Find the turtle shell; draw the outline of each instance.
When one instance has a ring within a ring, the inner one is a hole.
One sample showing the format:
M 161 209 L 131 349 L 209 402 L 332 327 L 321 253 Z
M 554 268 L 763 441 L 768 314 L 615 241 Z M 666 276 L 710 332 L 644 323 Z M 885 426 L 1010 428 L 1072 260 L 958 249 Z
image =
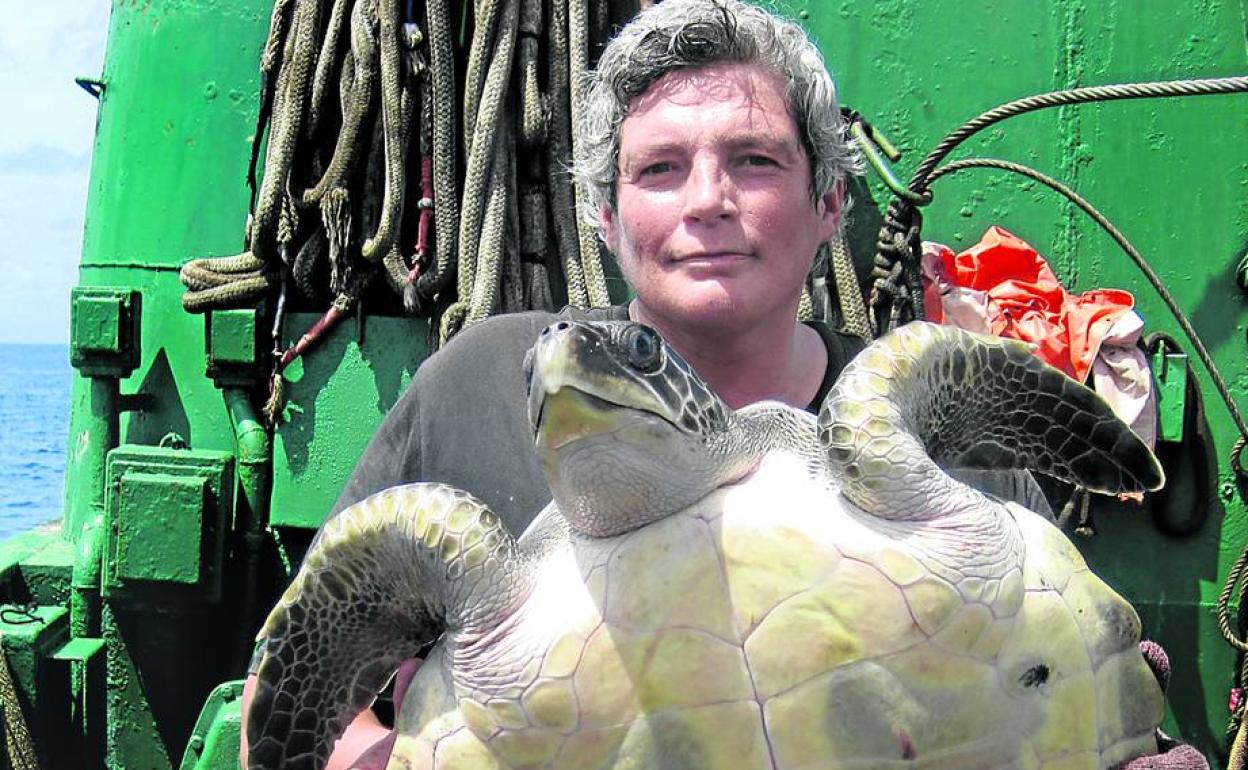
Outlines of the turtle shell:
M 1163 708 L 1161 689 L 1137 649 L 1141 627 L 1132 607 L 1090 571 L 1073 545 L 1052 524 L 1019 506 L 993 503 L 994 541 L 1013 545 L 985 553 L 983 559 L 942 560 L 938 555 L 951 536 L 928 521 L 904 530 L 861 511 L 798 459 L 772 456 L 747 480 L 717 491 L 692 508 L 618 537 L 594 539 L 573 535 L 536 565 L 535 587 L 524 602 L 485 634 L 447 636 L 419 671 L 401 708 L 390 768 L 709 768 L 1104 768 L 1152 751 Z M 549 510 L 536 526 L 557 526 L 558 516 Z

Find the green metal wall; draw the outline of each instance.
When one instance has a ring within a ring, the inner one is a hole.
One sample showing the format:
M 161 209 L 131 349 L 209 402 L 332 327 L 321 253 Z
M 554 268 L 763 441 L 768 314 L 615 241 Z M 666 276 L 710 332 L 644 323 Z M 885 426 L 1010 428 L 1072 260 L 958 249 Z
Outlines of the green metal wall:
M 163 0 L 156 2 L 115 2 L 112 9 L 86 216 L 79 284 L 130 287 L 143 293 L 142 358 L 139 368 L 121 384 L 122 394 L 146 393 L 150 400 L 122 420 L 121 441 L 156 444 L 170 430 L 181 434 L 193 447 L 229 450 L 233 446 L 220 393 L 204 375 L 203 319 L 181 311 L 178 271 L 189 256 L 237 254 L 247 210 L 246 176 L 257 101 L 257 65 L 271 5 L 264 0 L 206 2 Z M 75 467 L 83 454 L 94 451 L 82 424 L 88 385 L 83 377 L 74 378 L 65 515 L 66 531 L 76 534 L 86 516 L 81 500 L 90 494 L 81 487 L 92 482 Z

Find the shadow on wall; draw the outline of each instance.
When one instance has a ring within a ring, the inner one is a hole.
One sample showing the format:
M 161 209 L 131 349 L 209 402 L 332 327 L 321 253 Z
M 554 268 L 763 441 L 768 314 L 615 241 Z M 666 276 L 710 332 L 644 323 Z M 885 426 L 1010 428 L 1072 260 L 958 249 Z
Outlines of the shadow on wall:
M 175 433 L 184 439 L 190 447 L 194 445 L 187 414 L 165 349 L 161 348 L 156 354 L 135 394 L 122 395 L 121 408 L 129 414 L 122 437 L 124 443 L 158 446 L 168 433 Z

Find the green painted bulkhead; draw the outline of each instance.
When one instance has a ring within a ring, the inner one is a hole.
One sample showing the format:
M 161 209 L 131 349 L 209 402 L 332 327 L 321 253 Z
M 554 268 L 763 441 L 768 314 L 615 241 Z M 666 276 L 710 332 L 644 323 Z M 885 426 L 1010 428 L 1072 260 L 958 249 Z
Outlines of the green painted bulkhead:
M 0 544 L 0 600 L 40 605 L 29 624 L 1 628 L 46 766 L 152 769 L 235 766 L 237 689 L 217 684 L 241 676 L 255 628 L 383 415 L 400 395 L 426 351 L 427 322 L 372 313 L 366 307 L 288 371 L 286 419 L 268 436 L 258 429 L 273 341 L 264 314 L 238 310 L 204 317 L 183 311 L 178 270 L 189 258 L 238 254 L 249 201 L 246 179 L 258 102 L 258 65 L 272 5 L 266 0 L 153 0 L 113 2 L 91 177 L 80 277 L 71 331 L 75 362 L 63 525 Z M 814 33 L 838 81 L 843 101 L 865 115 L 905 153 L 895 169 L 903 179 L 942 136 L 973 116 L 1017 97 L 1074 86 L 1248 74 L 1248 5 L 1226 1 L 813 0 L 779 4 Z M 1066 182 L 1103 211 L 1143 253 L 1189 316 L 1241 403 L 1248 383 L 1245 300 L 1235 275 L 1248 243 L 1248 98 L 1209 96 L 1049 109 L 994 126 L 955 153 L 1019 161 Z M 1147 635 L 1163 642 L 1175 667 L 1166 728 L 1215 757 L 1222 753 L 1235 654 L 1218 632 L 1214 609 L 1223 581 L 1248 539 L 1248 516 L 1228 458 L 1237 432 L 1203 368 L 1191 357 L 1200 397 L 1171 381 L 1164 403 L 1184 440 L 1167 451 L 1172 491 L 1162 504 L 1094 503 L 1097 536 L 1078 542 L 1092 566 L 1138 608 Z M 1165 331 L 1192 353 L 1173 318 L 1130 261 L 1092 221 L 1044 186 L 999 172 L 972 170 L 935 183 L 935 201 L 924 210 L 924 237 L 962 249 L 995 223 L 1024 238 L 1046 256 L 1068 289 L 1121 288 L 1132 291 L 1148 332 Z M 284 349 L 314 324 L 315 314 L 288 316 L 281 345 Z M 884 188 L 872 180 L 873 201 L 859 195 L 852 217 L 888 203 Z M 1175 537 L 1168 528 L 1204 519 L 1193 533 Z M 1183 399 L 1204 409 L 1183 421 Z

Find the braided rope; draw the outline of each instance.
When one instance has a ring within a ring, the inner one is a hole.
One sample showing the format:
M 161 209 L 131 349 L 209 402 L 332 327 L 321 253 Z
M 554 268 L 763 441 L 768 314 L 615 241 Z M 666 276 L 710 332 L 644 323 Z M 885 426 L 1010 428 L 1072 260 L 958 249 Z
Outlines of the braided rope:
M 324 102 L 332 77 L 333 70 L 338 60 L 337 51 L 344 29 L 344 21 L 347 17 L 346 9 L 348 0 L 334 0 L 327 25 L 315 63 L 310 101 L 308 107 L 308 116 L 303 132 L 305 140 L 310 140 L 315 134 L 322 121 Z
M 411 5 L 394 0 L 275 0 L 261 66 L 261 109 L 249 178 L 253 190 L 252 213 L 246 226 L 246 271 L 212 260 L 188 261 L 186 307 L 201 310 L 258 303 L 280 285 L 279 309 L 291 290 L 302 308 L 325 300 L 322 265 L 327 261 L 330 296 L 380 277 L 408 312 L 430 314 L 440 339 L 490 314 L 551 305 L 555 248 L 565 266 L 571 303 L 598 306 L 609 302 L 597 237 L 576 217 L 576 191 L 567 170 L 574 149 L 569 112 L 582 110 L 591 36 L 606 34 L 608 6 L 599 1 L 592 31 L 586 1 L 550 4 L 547 24 L 543 0 L 477 0 L 472 14 L 473 34 L 466 64 L 462 115 L 455 85 L 456 47 L 448 0 L 428 0 L 425 6 L 429 66 L 415 49 L 422 40 Z M 418 203 L 404 200 L 412 134 L 419 134 L 421 156 L 429 164 Z M 534 199 L 542 208 L 520 216 L 518 189 L 534 184 L 550 186 L 549 195 Z M 266 143 L 264 177 L 257 190 L 253 169 Z M 537 68 L 544 57 L 549 67 L 545 94 Z M 320 207 L 320 224 L 306 215 L 310 206 Z M 423 71 L 428 79 L 420 89 L 415 76 Z M 451 300 L 465 304 L 445 312 Z M 280 317 L 273 332 L 280 342 Z M 422 118 L 414 120 L 418 100 Z
M 324 227 L 318 227 L 304 242 L 300 248 L 291 270 L 291 278 L 297 290 L 302 298 L 308 301 L 315 301 L 319 294 L 319 288 L 314 281 L 316 266 L 327 258 L 328 243 Z
M 361 127 L 371 107 L 378 70 L 377 54 L 379 49 L 377 33 L 378 21 L 373 4 L 362 2 L 354 5 L 351 16 L 351 48 L 343 65 L 340 95 L 343 119 L 330 162 L 321 178 L 313 187 L 302 194 L 301 198 L 304 204 L 319 203 L 329 190 L 341 185 L 354 166 L 361 144 Z
M 496 172 L 490 175 L 490 186 L 485 213 L 480 231 L 479 252 L 482 256 L 474 281 L 469 304 L 469 311 L 463 323 L 464 328 L 479 322 L 493 313 L 498 304 L 502 271 L 503 238 L 505 233 L 508 201 L 508 192 L 505 174 L 499 167 L 506 167 L 507 142 L 499 142 L 495 148 L 494 165 Z
M 229 257 L 193 259 L 184 264 L 180 271 L 180 280 L 188 289 L 181 299 L 186 312 L 199 313 L 218 307 L 241 307 L 258 301 L 277 281 L 276 275 L 269 271 L 267 263 L 249 252 Z
M 364 259 L 374 261 L 387 253 L 397 237 L 405 194 L 405 165 L 415 99 L 412 79 L 407 68 L 402 66 L 398 0 L 380 0 L 380 58 L 385 175 L 381 218 L 376 233 L 364 242 L 361 252 Z
M 479 100 L 474 101 L 478 106 L 471 129 L 466 129 L 466 135 L 470 141 L 461 214 L 459 225 L 458 294 L 461 301 L 469 299 L 473 293 L 486 200 L 492 187 L 491 174 L 505 172 L 493 163 L 500 128 L 516 33 L 518 10 L 517 0 L 499 0 L 503 5 L 497 31 L 478 27 L 474 34 L 483 38 L 497 38 Z M 486 253 L 486 259 L 494 259 L 498 255 Z
M 38 770 L 39 765 L 30 730 L 16 690 L 15 683 L 9 666 L 7 649 L 0 642 L 0 705 L 8 766 L 15 770 Z
M 1245 550 L 1239 557 L 1229 572 L 1227 580 L 1219 596 L 1217 604 L 1217 616 L 1219 629 L 1224 639 L 1233 647 L 1242 653 L 1248 653 L 1248 642 L 1239 638 L 1231 628 L 1229 605 L 1232 597 L 1235 593 L 1238 586 L 1245 576 L 1245 570 L 1248 566 L 1248 550 Z
M 920 272 L 921 248 L 920 236 L 922 219 L 919 209 L 909 201 L 894 199 L 887 207 L 877 243 L 877 248 L 873 264 L 869 304 L 872 311 L 869 318 L 873 336 L 879 336 L 921 315 L 922 290 Z
M 518 87 L 521 105 L 519 125 L 519 142 L 525 149 L 537 149 L 546 139 L 546 116 L 539 88 L 538 59 L 539 46 L 536 37 L 540 32 L 540 6 L 533 0 L 524 0 L 519 43 Z M 536 6 L 537 23 L 524 18 L 534 13 L 533 6 Z
M 548 92 L 552 107 L 546 156 L 547 186 L 550 192 L 552 221 L 554 228 L 555 243 L 564 272 L 568 305 L 586 306 L 589 302 L 580 256 L 579 229 L 575 195 L 570 174 L 567 170 L 572 150 L 572 133 L 566 108 L 569 91 L 569 72 L 568 7 L 566 3 L 556 1 L 549 4 L 551 14 L 548 65 Z
M 589 12 L 588 0 L 571 0 L 568 13 L 570 50 L 569 87 L 572 125 L 579 125 L 584 119 L 586 92 L 588 85 Z M 610 304 L 601 260 L 597 235 L 583 217 L 575 216 L 581 273 L 584 277 L 587 305 L 591 307 L 604 307 Z M 586 198 L 582 185 L 577 180 L 574 184 L 576 211 L 580 210 Z M 579 139 L 576 132 L 572 132 L 572 148 L 574 158 L 579 150 Z
M 454 63 L 448 0 L 428 0 L 427 4 L 432 102 L 432 144 L 435 230 L 436 234 L 435 269 L 422 275 L 417 292 L 426 299 L 449 284 L 454 277 L 453 257 L 457 252 L 457 232 L 459 219 L 455 111 L 456 100 Z
M 830 264 L 838 299 L 843 329 L 865 340 L 873 339 L 869 314 L 862 294 L 859 290 L 857 277 L 843 232 L 838 231 L 830 242 Z
M 285 186 L 293 164 L 295 145 L 298 138 L 307 100 L 307 89 L 315 61 L 314 51 L 320 49 L 315 44 L 321 9 L 321 0 L 297 0 L 292 28 L 293 50 L 288 54 L 284 53 L 278 79 L 273 121 L 265 164 L 265 170 L 249 240 L 253 253 L 267 259 L 271 257 L 272 230 L 277 224 L 283 202 Z

